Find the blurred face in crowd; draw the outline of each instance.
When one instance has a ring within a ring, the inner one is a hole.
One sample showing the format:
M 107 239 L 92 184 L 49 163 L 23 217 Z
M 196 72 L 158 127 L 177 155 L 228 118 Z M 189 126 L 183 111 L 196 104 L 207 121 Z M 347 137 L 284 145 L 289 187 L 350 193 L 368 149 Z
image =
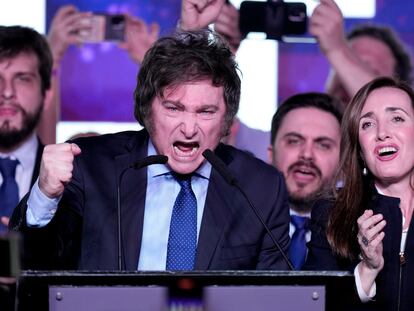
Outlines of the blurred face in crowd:
M 213 86 L 211 80 L 205 80 L 186 83 L 173 88 L 166 88 L 162 97 L 159 96 L 155 98 L 152 104 L 150 117 L 151 119 L 150 135 L 153 143 L 159 154 L 168 155 L 168 164 L 173 171 L 182 174 L 188 174 L 197 170 L 204 160 L 202 152 L 207 149 L 214 150 L 222 137 L 225 126 L 225 121 L 226 107 L 223 95 L 223 87 L 219 87 Z
M 269 146 L 269 156 L 272 162 L 284 175 L 291 201 L 301 203 L 305 203 L 314 197 L 314 195 L 328 186 L 330 186 L 339 161 L 340 133 L 340 125 L 334 115 L 316 108 L 310 107 L 305 107 L 292 110 L 286 114 L 277 133 L 273 146 Z
M 349 43 L 352 50 L 357 56 L 379 76 L 393 76 L 395 71 L 396 61 L 390 48 L 383 42 L 377 39 L 367 36 L 362 36 L 351 39 Z
M 4 151 L 15 149 L 33 132 L 37 124 L 43 108 L 43 103 L 44 99 L 41 92 L 41 79 L 38 70 L 38 59 L 34 54 L 28 53 L 21 53 L 14 57 L 0 60 L 0 149 Z
M 379 76 L 389 76 L 391 77 L 395 75 L 396 60 L 390 48 L 382 41 L 368 36 L 359 36 L 350 40 L 349 43 L 351 49 L 358 58 L 374 73 Z M 332 72 L 332 77 L 327 84 L 327 89 L 328 93 L 340 99 L 347 104 L 353 95 L 348 94 L 343 87 L 341 82 L 336 74 Z
M 378 186 L 384 186 L 404 180 L 409 182 L 414 165 L 414 117 L 413 104 L 407 94 L 402 90 L 390 87 L 384 87 L 375 90 L 369 95 L 362 110 L 359 125 L 359 141 L 363 157 L 368 168 L 374 176 Z

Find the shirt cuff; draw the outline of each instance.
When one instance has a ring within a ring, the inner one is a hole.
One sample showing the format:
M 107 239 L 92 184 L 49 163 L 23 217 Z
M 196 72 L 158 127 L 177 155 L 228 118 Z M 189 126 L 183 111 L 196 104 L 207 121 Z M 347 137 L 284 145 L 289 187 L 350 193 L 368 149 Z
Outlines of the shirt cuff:
M 27 203 L 26 222 L 29 227 L 43 227 L 47 225 L 51 220 L 56 212 L 58 204 L 62 196 L 52 199 L 43 194 L 39 187 L 37 179 L 31 190 Z
M 361 302 L 365 303 L 371 301 L 375 297 L 376 293 L 376 283 L 374 282 L 370 289 L 368 294 L 367 295 L 362 287 L 362 285 L 361 280 L 358 267 L 359 267 L 360 263 L 355 267 L 354 272 L 355 279 L 356 285 L 356 286 L 359 298 L 360 298 Z

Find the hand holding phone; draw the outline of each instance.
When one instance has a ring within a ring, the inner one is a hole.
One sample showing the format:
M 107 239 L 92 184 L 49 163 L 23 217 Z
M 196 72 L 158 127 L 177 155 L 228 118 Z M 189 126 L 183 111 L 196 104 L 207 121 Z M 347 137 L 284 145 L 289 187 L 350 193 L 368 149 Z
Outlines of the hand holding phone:
M 118 14 L 113 15 L 113 14 L 94 13 L 91 17 L 86 18 L 83 22 L 84 24 L 89 26 L 89 29 L 81 31 L 80 34 L 84 42 L 97 43 L 105 41 L 124 41 L 126 23 L 124 15 Z
M 89 30 L 89 26 L 84 24 L 84 21 L 89 19 L 92 15 L 90 12 L 80 12 L 74 5 L 66 5 L 59 8 L 53 18 L 48 32 L 47 37 L 54 59 L 55 65 L 59 64 L 61 59 L 66 51 L 69 45 L 74 44 L 79 44 L 83 42 L 82 38 L 79 34 L 82 32 Z
M 240 8 L 240 28 L 241 32 L 244 36 L 251 32 L 265 32 L 268 39 L 272 39 L 281 40 L 284 35 L 300 35 L 306 33 L 307 29 L 307 23 L 306 4 L 299 2 L 287 2 L 279 1 L 275 2 L 269 1 L 265 2 L 249 1 L 242 1 Z
M 143 60 L 144 56 L 147 51 L 153 44 L 158 38 L 159 32 L 159 24 L 155 23 L 148 24 L 143 20 L 137 17 L 131 16 L 126 13 L 126 26 L 125 37 L 124 41 L 119 44 L 119 47 L 126 50 L 132 60 L 140 64 Z

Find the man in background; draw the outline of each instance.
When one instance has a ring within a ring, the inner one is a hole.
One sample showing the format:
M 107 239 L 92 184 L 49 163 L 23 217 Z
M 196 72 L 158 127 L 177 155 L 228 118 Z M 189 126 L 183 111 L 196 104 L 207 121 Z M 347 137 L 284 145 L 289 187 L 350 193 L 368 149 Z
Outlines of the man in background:
M 315 9 L 310 19 L 309 32 L 316 37 L 321 50 L 331 65 L 331 71 L 326 83 L 326 92 L 342 100 L 345 105 L 362 86 L 378 76 L 391 76 L 411 83 L 411 64 L 410 57 L 400 39 L 389 27 L 372 24 L 360 24 L 345 36 L 344 29 L 344 22 L 342 14 L 334 0 L 321 0 L 319 5 Z
M 288 98 L 279 108 L 273 117 L 271 129 L 271 140 L 268 149 L 269 161 L 284 174 L 289 196 L 290 218 L 290 230 L 291 241 L 290 250 L 290 258 L 295 268 L 299 271 L 305 261 L 307 252 L 306 242 L 310 240 L 310 232 L 308 228 L 308 223 L 315 198 L 330 187 L 339 162 L 340 134 L 340 125 L 342 116 L 341 103 L 327 94 L 319 93 L 302 93 Z
M 56 125 L 59 115 L 59 68 L 62 57 L 70 44 L 78 44 L 82 41 L 77 33 L 88 28 L 79 21 L 91 15 L 87 12 L 80 12 L 72 6 L 63 6 L 53 19 L 47 38 L 30 28 L 17 26 L 0 26 L 0 159 L 0 212 L 1 218 L 0 231 L 5 233 L 11 211 L 28 191 L 38 177 L 41 156 L 43 149 L 43 143 L 51 143 L 55 141 Z
M 0 206 L 1 220 L 0 231 L 5 232 L 7 229 L 8 219 L 13 209 L 24 195 L 28 192 L 38 175 L 41 155 L 43 147 L 35 132 L 46 101 L 50 98 L 52 62 L 52 56 L 46 39 L 38 33 L 30 28 L 15 26 L 8 27 L 0 26 L 0 174 Z
M 309 32 L 316 38 L 320 48 L 331 66 L 331 70 L 326 82 L 325 91 L 329 94 L 338 98 L 346 105 L 351 97 L 366 83 L 379 76 L 391 76 L 411 83 L 411 74 L 412 68 L 410 56 L 403 43 L 390 27 L 373 24 L 359 24 L 346 35 L 344 29 L 344 19 L 340 9 L 334 0 L 321 0 L 313 12 L 309 22 Z M 230 3 L 225 3 L 215 21 L 215 29 L 226 38 L 236 52 L 242 38 L 239 28 L 239 14 L 236 8 Z

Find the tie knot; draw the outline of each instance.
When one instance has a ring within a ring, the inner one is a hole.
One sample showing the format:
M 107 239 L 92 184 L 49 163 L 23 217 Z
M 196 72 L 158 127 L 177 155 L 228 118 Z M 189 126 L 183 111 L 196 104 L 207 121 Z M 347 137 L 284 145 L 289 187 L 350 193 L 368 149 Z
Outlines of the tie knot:
M 1 158 L 0 161 L 0 171 L 4 179 L 9 178 L 13 178 L 15 177 L 15 173 L 16 167 L 19 162 L 18 160 L 13 160 L 9 158 Z
M 185 175 L 177 174 L 173 174 L 173 175 L 177 181 L 180 185 L 182 189 L 189 190 L 191 190 L 191 181 L 192 175 L 190 174 Z
M 291 221 L 293 225 L 294 225 L 297 230 L 305 229 L 306 230 L 308 226 L 309 220 L 309 218 L 307 217 L 295 215 L 291 215 Z

